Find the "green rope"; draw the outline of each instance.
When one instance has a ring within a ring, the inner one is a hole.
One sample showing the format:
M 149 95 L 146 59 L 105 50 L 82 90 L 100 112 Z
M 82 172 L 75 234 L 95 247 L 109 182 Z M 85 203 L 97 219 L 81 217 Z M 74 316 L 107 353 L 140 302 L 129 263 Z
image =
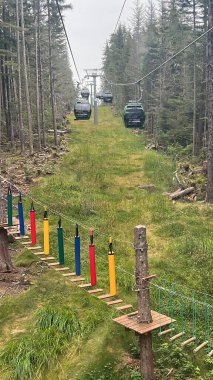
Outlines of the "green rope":
M 205 311 L 205 340 L 208 341 L 208 351 L 209 353 L 211 349 L 210 336 L 210 329 L 209 318 L 210 320 L 209 315 L 209 306 L 206 300 Z
M 185 306 L 184 297 L 182 294 L 181 299 L 181 311 L 180 309 L 181 317 L 181 332 L 184 333 L 185 325 Z
M 161 313 L 161 290 L 159 286 L 158 288 L 158 305 L 159 313 Z M 160 326 L 160 332 L 162 332 L 162 326 Z
M 193 299 L 192 304 L 193 302 L 192 306 L 193 310 L 193 337 L 196 337 L 196 332 L 197 316 L 197 308 L 196 301 L 193 293 Z
M 173 324 L 172 320 L 174 316 L 174 310 L 173 297 L 174 293 L 173 292 L 173 287 L 171 286 L 169 297 L 170 313 L 171 321 L 170 326 L 172 329 L 173 325 Z M 172 331 L 171 334 L 172 336 Z

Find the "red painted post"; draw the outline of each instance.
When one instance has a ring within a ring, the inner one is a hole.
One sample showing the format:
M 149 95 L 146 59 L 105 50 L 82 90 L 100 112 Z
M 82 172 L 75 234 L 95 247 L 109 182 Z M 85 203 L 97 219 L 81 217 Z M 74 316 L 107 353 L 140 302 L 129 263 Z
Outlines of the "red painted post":
M 96 285 L 96 265 L 95 254 L 94 237 L 94 230 L 92 229 L 90 229 L 90 242 L 89 249 L 90 267 L 90 271 L 91 285 L 94 286 Z
M 32 245 L 36 245 L 36 215 L 34 207 L 33 202 L 31 204 L 30 217 L 31 233 L 31 239 Z

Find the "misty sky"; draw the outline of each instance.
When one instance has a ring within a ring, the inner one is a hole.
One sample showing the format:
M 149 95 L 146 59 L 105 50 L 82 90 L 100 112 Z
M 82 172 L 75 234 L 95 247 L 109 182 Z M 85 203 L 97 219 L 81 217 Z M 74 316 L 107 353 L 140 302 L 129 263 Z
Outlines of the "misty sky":
M 89 68 L 101 68 L 101 63 L 102 55 L 105 43 L 114 29 L 124 0 L 71 0 L 71 4 L 73 5 L 73 10 L 68 10 L 64 13 L 65 17 L 65 24 L 79 72 L 82 78 L 85 74 L 84 69 Z M 123 22 L 128 21 L 131 17 L 134 0 L 127 0 L 121 20 Z M 74 79 L 77 79 L 75 70 L 72 63 L 72 70 L 74 75 Z

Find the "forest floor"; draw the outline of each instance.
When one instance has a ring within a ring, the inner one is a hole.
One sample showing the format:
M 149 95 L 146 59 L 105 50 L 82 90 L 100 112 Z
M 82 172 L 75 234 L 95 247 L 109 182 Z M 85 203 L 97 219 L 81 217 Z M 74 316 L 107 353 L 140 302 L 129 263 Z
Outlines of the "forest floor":
M 42 229 L 43 207 L 47 206 L 49 213 L 51 240 L 51 255 L 57 256 L 57 223 L 60 214 L 65 238 L 65 263 L 74 271 L 73 242 L 76 222 L 78 223 L 82 246 L 82 272 L 87 281 L 89 277 L 88 258 L 89 228 L 94 226 L 97 257 L 97 267 L 98 285 L 108 293 L 108 237 L 112 236 L 116 260 L 118 293 L 125 302 L 137 307 L 137 302 L 133 276 L 134 268 L 133 229 L 136 224 L 146 224 L 149 249 L 150 273 L 157 274 L 156 287 L 151 287 L 152 308 L 166 314 L 170 314 L 171 292 L 167 294 L 163 289 L 172 289 L 186 297 L 185 311 L 187 335 L 193 330 L 191 301 L 195 296 L 197 301 L 197 339 L 202 342 L 206 328 L 205 323 L 205 302 L 213 305 L 212 266 L 213 243 L 212 238 L 212 207 L 203 203 L 172 202 L 161 194 L 173 189 L 172 177 L 177 164 L 163 154 L 143 149 L 146 144 L 144 134 L 136 134 L 124 128 L 120 119 L 112 116 L 110 107 L 101 107 L 99 111 L 99 126 L 94 128 L 92 121 L 72 121 L 72 133 L 66 138 L 68 151 L 59 162 L 54 164 L 54 175 L 39 177 L 30 189 L 24 203 L 25 210 L 29 210 L 31 195 L 34 200 L 37 216 L 38 241 L 42 246 Z M 141 379 L 138 373 L 138 349 L 137 338 L 112 322 L 112 318 L 120 314 L 116 310 L 66 280 L 58 273 L 44 265 L 28 250 L 17 251 L 13 259 L 17 267 L 31 268 L 33 284 L 20 294 L 3 298 L 0 303 L 0 339 L 2 371 L 0 375 L 1 380 L 25 379 L 60 380 L 134 380 Z M 212 380 L 213 364 L 204 350 L 196 355 L 192 353 L 197 344 L 182 350 L 180 342 L 170 343 L 168 337 L 160 338 L 154 332 L 153 337 L 157 380 Z M 180 299 L 177 295 L 173 307 L 174 317 L 177 321 L 176 333 L 181 330 Z M 212 309 L 209 309 L 210 317 L 210 330 L 212 330 Z

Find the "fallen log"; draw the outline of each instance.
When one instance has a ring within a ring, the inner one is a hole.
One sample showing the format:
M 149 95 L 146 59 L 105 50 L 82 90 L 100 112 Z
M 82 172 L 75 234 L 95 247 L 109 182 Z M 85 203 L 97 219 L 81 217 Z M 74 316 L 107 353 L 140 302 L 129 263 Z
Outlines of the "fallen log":
M 175 191 L 174 193 L 170 193 L 169 196 L 170 199 L 172 200 L 177 199 L 189 194 L 193 193 L 195 190 L 195 188 L 194 187 L 190 187 L 188 188 L 187 188 L 183 190 Z

